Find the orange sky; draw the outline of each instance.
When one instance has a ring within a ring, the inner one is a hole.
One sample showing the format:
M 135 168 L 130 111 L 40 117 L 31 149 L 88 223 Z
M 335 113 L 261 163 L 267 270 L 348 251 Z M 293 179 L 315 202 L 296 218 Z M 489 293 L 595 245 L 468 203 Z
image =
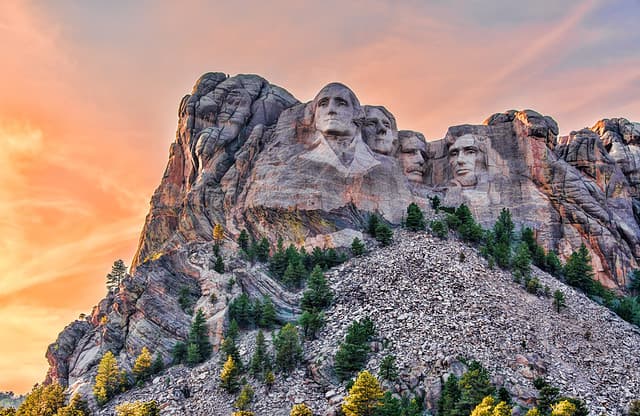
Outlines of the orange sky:
M 557 119 L 562 133 L 589 125 L 601 118 L 621 116 L 640 122 L 640 3 L 636 0 L 602 1 L 540 1 L 521 9 L 511 1 L 405 1 L 400 6 L 391 1 L 317 2 L 284 1 L 209 5 L 206 1 L 179 2 L 37 2 L 10 0 L 0 4 L 0 207 L 0 354 L 0 389 L 24 392 L 43 378 L 47 368 L 44 352 L 64 326 L 83 312 L 88 313 L 105 293 L 104 278 L 114 260 L 121 258 L 130 264 L 152 192 L 160 181 L 174 135 L 178 102 L 202 72 L 256 73 L 289 90 L 299 99 L 307 102 L 326 82 L 339 81 L 349 85 L 365 104 L 382 104 L 395 114 L 400 128 L 422 131 L 430 139 L 441 138 L 450 124 L 479 123 L 491 113 L 512 109 L 532 108 Z

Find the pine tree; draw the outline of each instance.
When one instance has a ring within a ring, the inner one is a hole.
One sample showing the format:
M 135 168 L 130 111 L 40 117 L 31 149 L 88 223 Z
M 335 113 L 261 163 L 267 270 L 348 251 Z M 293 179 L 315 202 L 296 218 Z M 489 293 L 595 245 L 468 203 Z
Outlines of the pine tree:
M 390 381 L 395 381 L 398 376 L 398 369 L 395 362 L 396 358 L 394 355 L 386 355 L 382 360 L 380 366 L 379 375 L 382 379 Z
M 234 403 L 234 406 L 239 410 L 247 410 L 251 401 L 252 401 L 254 396 L 254 391 L 250 384 L 245 384 L 243 387 L 241 392 L 237 399 Z
M 518 247 L 515 255 L 512 261 L 512 267 L 514 275 L 518 280 L 523 279 L 527 282 L 530 277 L 531 273 L 531 259 L 529 249 L 526 243 L 522 242 Z
M 217 245 L 221 244 L 224 238 L 224 229 L 222 225 L 220 224 L 215 224 L 213 230 L 213 238 L 216 244 Z
M 313 412 L 306 404 L 302 403 L 294 405 L 290 413 L 290 416 L 313 416 Z
M 560 260 L 555 252 L 550 250 L 546 255 L 545 260 L 545 266 L 546 266 L 545 270 L 554 276 L 559 277 L 559 276 L 563 269 L 563 267 Z
M 58 410 L 64 406 L 65 397 L 64 394 L 64 388 L 59 384 L 55 383 L 48 385 L 35 385 L 29 394 L 27 394 L 24 400 L 17 409 L 15 413 L 16 416 L 54 416 Z
M 299 339 L 297 329 L 291 323 L 287 323 L 284 327 L 281 328 L 274 340 L 276 355 L 275 359 L 277 367 L 283 372 L 287 374 L 291 372 L 298 364 L 302 356 L 302 350 Z
M 368 343 L 369 339 L 375 334 L 375 329 L 372 321 L 368 318 L 364 318 L 360 321 L 355 321 L 349 326 L 345 340 L 339 346 L 334 359 L 334 371 L 340 380 L 345 380 L 351 377 L 353 373 L 362 369 L 366 361 L 367 355 L 370 350 Z
M 238 390 L 239 384 L 239 371 L 231 355 L 229 355 L 224 365 L 220 375 L 220 384 L 228 393 L 232 393 Z
M 362 241 L 357 237 L 355 237 L 352 243 L 351 248 L 351 249 L 353 256 L 361 256 L 365 251 L 365 247 Z
M 576 287 L 588 294 L 593 290 L 593 269 L 590 263 L 591 259 L 588 251 L 586 247 L 583 243 L 579 249 L 571 254 L 564 268 L 564 273 L 567 283 L 572 286 Z
M 253 375 L 257 377 L 262 375 L 265 368 L 265 364 L 268 359 L 265 338 L 262 330 L 259 330 L 256 336 L 255 342 L 256 346 L 255 350 L 250 362 L 250 370 Z
M 136 359 L 133 368 L 133 374 L 137 382 L 141 382 L 147 379 L 151 374 L 152 360 L 152 356 L 150 352 L 146 346 L 142 348 L 141 352 Z
M 219 273 L 221 274 L 225 272 L 225 267 L 224 262 L 221 256 L 217 256 L 216 261 L 214 266 L 214 270 Z
M 276 249 L 269 262 L 269 269 L 274 276 L 280 279 L 284 276 L 286 270 L 289 263 L 283 246 L 283 242 L 282 238 L 278 238 Z
M 272 329 L 277 321 L 277 315 L 275 307 L 270 297 L 266 296 L 263 299 L 262 308 L 262 312 L 258 324 L 261 327 L 267 329 Z
M 186 361 L 187 353 L 187 345 L 183 342 L 177 342 L 174 346 L 172 350 L 173 364 L 177 365 L 182 363 Z
M 456 411 L 460 414 L 470 414 L 473 409 L 481 402 L 484 397 L 492 395 L 496 388 L 491 384 L 487 370 L 481 366 L 478 362 L 474 361 L 469 366 L 469 370 L 459 379 L 460 399 L 456 406 Z
M 553 304 L 559 314 L 560 310 L 561 312 L 561 308 L 566 306 L 566 304 L 565 297 L 563 292 L 559 290 L 556 290 L 553 294 Z
M 379 218 L 376 214 L 372 214 L 369 218 L 367 227 L 367 231 L 372 237 L 376 237 L 376 230 L 379 224 Z
M 305 311 L 321 310 L 329 306 L 333 299 L 333 293 L 328 284 L 320 267 L 316 266 L 311 273 L 307 283 L 307 289 L 303 294 L 301 302 L 301 308 Z
M 376 229 L 376 239 L 383 247 L 391 244 L 393 237 L 393 232 L 387 224 L 383 223 L 379 223 Z
M 160 416 L 160 408 L 158 404 L 155 400 L 143 402 L 144 401 L 138 401 L 131 403 L 126 402 L 116 406 L 116 416 Z
M 151 367 L 151 374 L 157 374 L 161 372 L 164 368 L 164 361 L 162 355 L 163 354 L 157 353 Z
M 342 405 L 342 410 L 346 416 L 374 416 L 378 408 L 382 405 L 381 400 L 383 396 L 383 392 L 377 379 L 367 371 L 365 370 L 359 373 L 355 381 Z
M 121 374 L 116 361 L 115 357 L 111 351 L 107 351 L 102 358 L 98 366 L 93 392 L 96 399 L 99 405 L 103 405 L 118 392 L 120 391 L 122 385 Z
M 430 222 L 430 227 L 434 235 L 441 239 L 446 239 L 448 234 L 448 229 L 445 223 L 439 220 L 435 220 Z
M 309 311 L 305 310 L 300 317 L 298 321 L 303 330 L 305 337 L 311 339 L 315 339 L 316 333 L 325 325 L 324 313 L 317 311 Z
M 231 356 L 233 358 L 234 364 L 238 371 L 241 372 L 243 369 L 244 365 L 241 360 L 240 354 L 234 339 L 233 337 L 226 337 L 222 342 L 220 348 L 221 353 L 221 357 L 227 357 Z
M 260 241 L 256 246 L 256 256 L 259 262 L 267 262 L 269 259 L 269 255 L 270 247 L 269 242 L 266 237 L 263 237 Z
M 407 208 L 406 228 L 413 231 L 425 230 L 426 226 L 425 224 L 424 215 L 416 203 L 411 203 Z
M 461 394 L 458 383 L 459 379 L 453 374 L 451 374 L 444 383 L 441 395 L 438 401 L 438 415 L 447 416 L 452 416 L 456 415 L 455 410 L 456 406 L 460 399 Z
M 432 209 L 434 209 L 436 214 L 438 214 L 441 203 L 441 202 L 440 198 L 436 195 L 432 198 L 430 198 L 431 200 L 431 205 Z
M 113 263 L 111 272 L 107 274 L 106 279 L 106 286 L 109 291 L 113 291 L 118 288 L 121 283 L 125 277 L 127 272 L 126 266 L 122 260 L 118 259 Z
M 270 370 L 268 370 L 265 374 L 264 381 L 265 379 L 265 384 L 267 388 L 267 390 L 270 390 L 274 384 L 275 382 L 275 377 L 274 373 Z
M 240 249 L 246 252 L 250 251 L 249 250 L 249 237 L 247 232 L 243 229 L 240 233 L 238 239 L 238 244 Z
M 187 350 L 187 362 L 194 364 L 204 361 L 211 355 L 212 347 L 210 341 L 209 342 L 208 330 L 205 317 L 202 309 L 198 309 L 193 322 L 192 322 L 189 334 Z M 189 354 L 190 350 L 191 352 L 191 360 Z

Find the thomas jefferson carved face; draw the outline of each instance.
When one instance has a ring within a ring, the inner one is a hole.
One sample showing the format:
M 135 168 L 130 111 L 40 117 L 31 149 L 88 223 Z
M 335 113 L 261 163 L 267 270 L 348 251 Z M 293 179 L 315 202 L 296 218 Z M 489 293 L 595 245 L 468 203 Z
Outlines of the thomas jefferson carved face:
M 404 173 L 410 181 L 422 183 L 424 180 L 425 167 L 426 145 L 425 141 L 413 133 L 411 136 L 400 136 L 400 150 L 399 157 Z
M 365 106 L 366 116 L 364 126 L 364 132 L 367 143 L 373 152 L 387 155 L 395 154 L 398 142 L 398 133 L 392 115 L 380 107 Z
M 354 117 L 359 106 L 352 91 L 342 84 L 333 83 L 324 87 L 318 94 L 314 100 L 315 108 L 314 116 L 315 128 L 325 136 L 340 136 L 353 137 L 356 132 L 356 126 L 354 122 Z
M 480 149 L 475 137 L 470 134 L 466 134 L 457 138 L 453 144 L 451 144 L 448 150 L 448 155 L 450 168 L 453 175 L 453 179 L 459 183 L 462 187 L 475 186 L 477 183 L 477 169 L 483 160 Z

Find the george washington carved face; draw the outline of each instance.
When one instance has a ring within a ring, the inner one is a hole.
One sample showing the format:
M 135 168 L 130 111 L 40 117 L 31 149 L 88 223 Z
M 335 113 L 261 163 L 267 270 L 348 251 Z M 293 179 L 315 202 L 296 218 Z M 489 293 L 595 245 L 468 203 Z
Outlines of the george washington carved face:
M 353 119 L 360 110 L 360 104 L 352 91 L 347 87 L 338 83 L 331 83 L 321 89 L 313 101 L 314 107 L 314 116 L 315 128 L 325 136 L 344 137 L 353 137 L 356 133 L 357 127 Z
M 450 169 L 452 173 L 454 181 L 458 182 L 461 186 L 466 187 L 475 186 L 477 183 L 477 176 L 483 168 L 484 154 L 480 147 L 480 144 L 475 136 L 471 134 L 466 134 L 459 137 L 452 142 L 448 149 L 448 158 Z

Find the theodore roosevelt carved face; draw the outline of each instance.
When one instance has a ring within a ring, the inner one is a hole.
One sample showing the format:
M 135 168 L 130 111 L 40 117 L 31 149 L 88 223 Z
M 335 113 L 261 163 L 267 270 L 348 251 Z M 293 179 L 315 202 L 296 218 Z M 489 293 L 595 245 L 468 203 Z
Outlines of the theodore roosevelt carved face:
M 408 134 L 401 134 L 399 140 L 400 148 L 399 157 L 404 173 L 410 181 L 421 183 L 424 181 L 426 150 L 426 144 L 425 139 L 412 132 Z

